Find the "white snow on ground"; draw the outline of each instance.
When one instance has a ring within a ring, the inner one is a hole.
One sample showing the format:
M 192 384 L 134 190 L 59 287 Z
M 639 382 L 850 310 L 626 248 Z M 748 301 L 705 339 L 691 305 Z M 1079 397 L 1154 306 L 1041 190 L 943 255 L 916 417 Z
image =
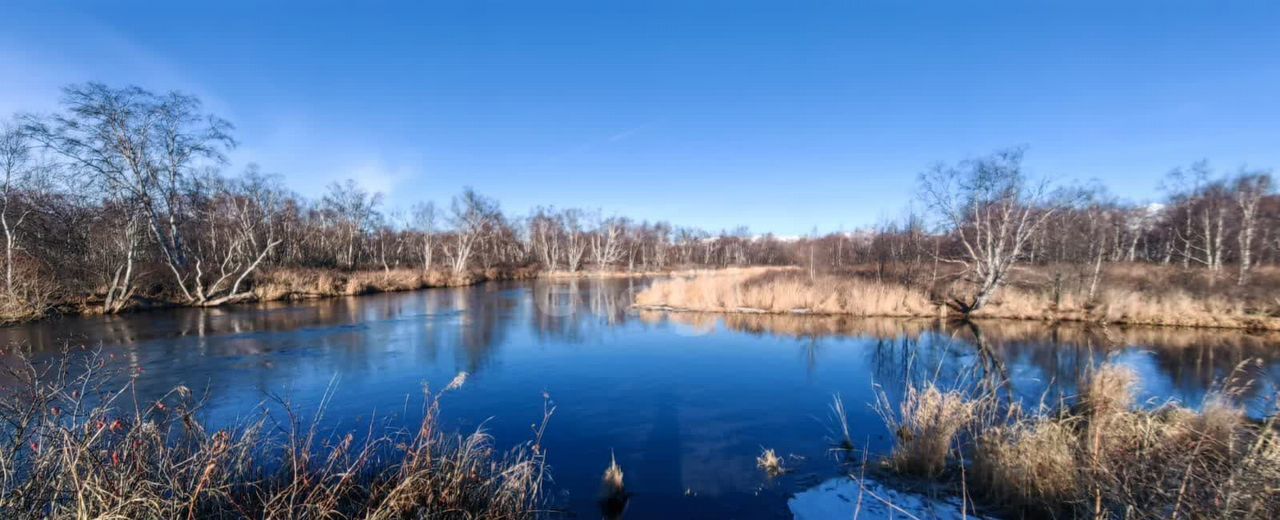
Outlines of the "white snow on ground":
M 937 499 L 920 494 L 895 490 L 873 479 L 865 478 L 857 480 L 845 476 L 828 480 L 815 487 L 797 494 L 787 502 L 795 520 L 857 519 L 862 520 L 892 519 L 896 520 L 965 519 L 982 520 L 977 515 L 964 516 L 961 502 L 958 498 Z

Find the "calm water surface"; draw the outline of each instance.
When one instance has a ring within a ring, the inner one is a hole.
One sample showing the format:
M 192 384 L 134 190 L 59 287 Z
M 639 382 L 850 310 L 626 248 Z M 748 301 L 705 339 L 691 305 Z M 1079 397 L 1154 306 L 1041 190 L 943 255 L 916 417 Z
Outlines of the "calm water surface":
M 905 381 L 926 379 L 960 387 L 1005 379 L 1002 390 L 1030 404 L 1073 397 L 1076 382 L 1092 363 L 1109 358 L 1134 367 L 1142 377 L 1140 399 L 1153 405 L 1173 399 L 1195 406 L 1243 364 L 1242 377 L 1227 383 L 1255 416 L 1269 412 L 1280 376 L 1276 337 L 1230 332 L 1157 329 L 1101 330 L 1022 323 L 972 326 L 898 320 L 862 320 L 796 316 L 723 316 L 637 312 L 626 308 L 644 280 L 603 281 L 508 283 L 302 302 L 156 311 L 114 317 L 64 318 L 0 330 L 0 344 L 27 344 L 39 354 L 51 357 L 65 345 L 95 346 L 124 368 L 137 371 L 140 395 L 158 395 L 179 384 L 208 393 L 207 421 L 228 424 L 253 414 L 268 394 L 286 397 L 302 409 L 316 409 L 328 389 L 331 395 L 323 421 L 332 429 L 358 428 L 373 416 L 403 422 L 419 419 L 423 383 L 440 389 L 461 370 L 471 374 L 464 388 L 445 397 L 445 419 L 449 426 L 468 431 L 482 425 L 505 447 L 528 439 L 542 415 L 544 391 L 557 406 L 546 439 L 556 504 L 583 518 L 599 517 L 595 499 L 601 473 L 615 453 L 633 497 L 626 515 L 632 518 L 671 517 L 786 518 L 786 497 L 840 472 L 826 448 L 834 427 L 829 408 L 833 394 L 842 395 L 856 442 L 876 451 L 886 450 L 891 439 L 871 406 L 878 385 L 893 402 L 902 394 Z M 771 481 L 754 467 L 762 446 L 790 456 L 791 473 Z

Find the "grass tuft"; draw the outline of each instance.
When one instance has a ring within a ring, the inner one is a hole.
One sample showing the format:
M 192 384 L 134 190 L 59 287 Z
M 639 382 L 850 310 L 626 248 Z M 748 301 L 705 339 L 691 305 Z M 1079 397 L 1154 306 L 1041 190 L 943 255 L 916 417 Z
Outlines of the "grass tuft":
M 255 419 L 234 428 L 213 429 L 198 419 L 202 403 L 182 386 L 151 402 L 134 402 L 134 379 L 108 370 L 103 359 L 94 353 L 83 362 L 61 361 L 37 366 L 16 353 L 1 358 L 5 367 L 0 390 L 0 490 L 0 518 L 36 518 L 225 519 L 270 518 L 313 519 L 343 518 L 388 519 L 413 518 L 504 519 L 537 517 L 544 509 L 543 484 L 547 477 L 540 435 L 507 451 L 497 449 L 492 438 L 481 429 L 467 434 L 442 432 L 438 420 L 442 395 L 461 386 L 461 376 L 442 393 L 425 392 L 424 417 L 414 430 L 372 428 L 359 434 L 323 433 L 315 420 L 304 424 L 285 402 L 282 411 L 264 411 Z M 554 409 L 547 404 L 544 424 Z
M 1130 369 L 1108 363 L 1094 370 L 1082 384 L 1077 405 L 1028 415 L 1012 412 L 1006 421 L 975 421 L 972 443 L 956 442 L 955 435 L 974 409 L 980 409 L 989 397 L 966 398 L 928 386 L 910 390 L 900 409 L 900 419 L 882 413 L 896 437 L 895 446 L 885 465 L 898 473 L 953 481 L 960 493 L 973 492 L 980 502 L 1013 517 L 1054 518 L 1231 518 L 1264 519 L 1280 517 L 1280 437 L 1275 414 L 1260 422 L 1251 420 L 1225 395 L 1211 395 L 1198 410 L 1170 404 L 1151 411 L 1134 408 L 1133 392 L 1137 379 Z M 948 459 L 948 452 L 961 453 L 971 464 Z
M 773 449 L 763 449 L 762 454 L 756 459 L 758 467 L 764 471 L 770 477 L 776 477 L 783 474 L 787 471 L 784 467 L 782 458 L 778 456 Z
M 625 512 L 630 496 L 625 487 L 623 470 L 618 464 L 615 457 L 611 455 L 611 461 L 603 474 L 599 502 L 601 509 L 604 518 L 621 518 Z
M 879 411 L 893 433 L 896 441 L 894 448 L 887 462 L 897 472 L 916 476 L 933 477 L 940 475 L 945 468 L 952 445 L 958 433 L 974 420 L 976 403 L 955 392 L 943 392 L 930 383 L 919 389 L 913 385 L 909 387 L 896 415 L 882 404 L 888 401 L 882 398 Z

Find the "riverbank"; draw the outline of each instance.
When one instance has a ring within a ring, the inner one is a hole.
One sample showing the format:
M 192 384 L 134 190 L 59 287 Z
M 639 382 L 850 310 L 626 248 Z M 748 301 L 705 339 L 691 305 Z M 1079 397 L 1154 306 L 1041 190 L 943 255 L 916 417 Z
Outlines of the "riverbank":
M 678 276 L 695 276 L 713 273 L 730 273 L 744 271 L 753 268 L 743 268 L 732 267 L 717 269 L 679 269 L 642 271 L 620 270 L 609 270 L 605 271 L 595 270 L 565 271 L 539 271 L 536 277 L 551 279 L 590 279 L 594 278 L 605 279 L 646 278 Z
M 636 295 L 635 308 L 686 312 L 837 315 L 872 318 L 948 318 L 960 316 L 946 305 L 943 296 L 960 289 L 954 285 L 927 287 L 883 279 L 877 281 L 858 274 L 810 274 L 796 268 L 755 268 L 723 273 L 707 273 L 658 281 Z M 1024 280 L 1055 279 L 1044 273 L 1028 273 L 1021 282 L 1004 287 L 988 305 L 968 317 L 972 318 L 1156 326 L 1221 328 L 1280 331 L 1280 300 L 1229 296 L 1208 290 L 1200 294 L 1176 285 L 1163 283 L 1158 278 L 1170 275 L 1151 266 L 1147 275 L 1126 266 L 1118 266 L 1107 273 L 1106 281 L 1091 299 L 1076 291 L 1064 290 L 1061 283 L 1037 284 Z
M 278 269 L 263 273 L 255 282 L 253 289 L 254 301 L 271 301 L 359 295 L 364 294 L 407 291 L 431 288 L 466 286 L 488 281 L 527 279 L 538 276 L 538 271 L 531 269 L 513 269 L 505 270 L 493 269 L 456 274 L 437 270 L 400 269 L 357 271 L 342 271 L 326 269 Z
M 384 269 L 352 271 L 316 268 L 286 268 L 265 270 L 256 274 L 250 290 L 243 295 L 220 304 L 301 300 L 417 290 L 433 288 L 460 287 L 491 281 L 525 280 L 539 278 L 556 280 L 638 278 L 678 275 L 695 276 L 708 271 L 701 270 L 649 271 L 605 271 L 591 270 L 571 272 L 560 271 L 548 272 L 530 267 L 523 268 L 475 270 L 458 275 L 441 270 L 424 271 L 417 269 Z M 94 295 L 82 296 L 64 297 L 57 301 L 39 306 L 26 306 L 0 310 L 0 326 L 33 321 L 51 317 L 70 315 L 97 315 L 103 313 L 102 297 Z M 132 312 L 190 306 L 171 297 L 155 294 L 148 296 L 135 296 L 121 312 Z

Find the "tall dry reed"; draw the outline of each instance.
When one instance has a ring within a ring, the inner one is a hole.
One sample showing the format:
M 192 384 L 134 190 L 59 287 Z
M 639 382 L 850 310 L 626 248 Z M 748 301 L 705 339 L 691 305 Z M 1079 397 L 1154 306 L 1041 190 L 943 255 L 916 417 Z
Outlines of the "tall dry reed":
M 635 305 L 640 308 L 729 313 L 808 314 L 843 315 L 857 317 L 942 317 L 950 311 L 943 305 L 947 294 L 963 293 L 970 288 L 962 281 L 940 282 L 932 286 L 914 285 L 900 280 L 866 277 L 855 271 L 843 274 L 818 274 L 814 276 L 797 269 L 775 268 L 746 268 L 721 273 L 709 272 L 657 281 L 636 295 Z M 1268 302 L 1259 297 L 1211 292 L 1201 294 L 1177 285 L 1140 284 L 1106 285 L 1091 298 L 1077 290 L 1065 289 L 1045 273 L 1023 275 L 1022 280 L 1001 289 L 987 306 L 971 314 L 971 318 L 1082 322 L 1166 326 L 1209 327 L 1280 331 L 1280 299 Z M 1168 277 L 1159 266 L 1148 266 L 1153 278 Z M 1116 269 L 1127 277 L 1137 276 L 1129 269 Z
M 458 434 L 441 431 L 438 422 L 441 396 L 460 387 L 465 379 L 459 378 L 439 393 L 425 392 L 424 418 L 415 430 L 371 430 L 340 435 L 323 433 L 316 420 L 304 425 L 286 406 L 286 421 L 268 412 L 238 427 L 212 430 L 198 419 L 201 403 L 187 388 L 178 388 L 154 401 L 136 402 L 133 381 L 111 372 L 102 358 L 93 354 L 83 362 L 61 362 L 37 366 L 16 353 L 3 356 L 6 366 L 0 400 L 0 518 L 126 518 L 130 519 L 353 518 L 379 519 L 420 518 L 504 519 L 537 517 L 544 505 L 543 484 L 548 476 L 539 434 L 532 440 L 507 451 L 498 450 L 485 431 Z M 543 422 L 554 410 L 548 404 Z
M 899 285 L 879 284 L 855 278 L 840 278 L 827 275 L 812 279 L 797 270 L 761 268 L 660 280 L 636 295 L 636 306 L 719 312 L 802 313 L 889 317 L 936 316 L 939 310 L 922 291 L 915 291 Z
M 956 445 L 957 424 L 962 422 L 966 411 L 983 407 L 974 400 L 937 391 L 933 386 L 909 390 L 898 417 L 887 416 L 888 426 L 897 433 L 895 445 L 884 466 L 894 471 L 917 476 L 954 479 L 957 488 L 975 494 L 979 503 L 1013 517 L 1052 518 L 1280 518 L 1280 435 L 1274 414 L 1262 421 L 1249 420 L 1228 394 L 1213 395 L 1197 410 L 1171 404 L 1152 410 L 1136 409 L 1134 399 L 1136 376 L 1127 368 L 1108 364 L 1097 368 L 1081 385 L 1082 391 L 1076 404 L 1026 415 L 1015 413 L 1007 421 L 971 421 L 970 441 Z M 962 457 L 947 458 L 949 449 Z M 957 469 L 944 473 L 943 465 Z
M 895 436 L 895 445 L 886 463 L 898 473 L 927 477 L 936 477 L 943 472 L 957 435 L 974 420 L 978 404 L 957 392 L 943 392 L 930 382 L 920 387 L 910 385 L 895 415 L 882 391 L 877 410 Z

